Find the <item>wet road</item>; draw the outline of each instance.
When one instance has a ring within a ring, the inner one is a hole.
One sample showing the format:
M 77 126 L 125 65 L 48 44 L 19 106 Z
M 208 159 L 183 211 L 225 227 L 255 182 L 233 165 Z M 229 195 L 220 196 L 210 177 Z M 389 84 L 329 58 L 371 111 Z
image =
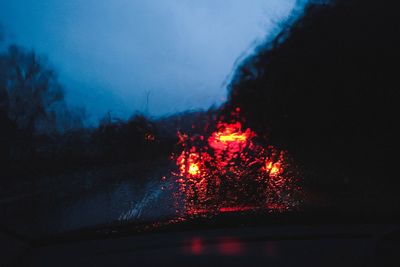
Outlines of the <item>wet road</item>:
M 173 216 L 175 210 L 170 187 L 171 179 L 162 179 L 162 173 L 169 174 L 170 170 L 149 174 L 149 178 L 139 180 L 134 177 L 129 177 L 112 181 L 103 181 L 99 182 L 96 174 L 85 172 L 69 177 L 47 177 L 33 185 L 28 183 L 23 190 L 16 194 L 3 194 L 0 198 L 0 215 L 4 227 L 19 234 L 34 237 L 46 234 L 50 234 L 113 223 L 119 221 L 144 220 L 153 220 Z

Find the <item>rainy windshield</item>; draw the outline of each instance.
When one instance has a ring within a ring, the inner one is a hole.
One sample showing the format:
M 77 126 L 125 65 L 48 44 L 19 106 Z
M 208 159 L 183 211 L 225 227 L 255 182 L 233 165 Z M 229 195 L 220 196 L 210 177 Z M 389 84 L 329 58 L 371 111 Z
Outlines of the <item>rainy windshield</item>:
M 297 217 L 306 216 L 310 221 L 326 215 L 345 223 L 358 216 L 366 221 L 387 218 L 399 211 L 399 192 L 396 186 L 398 153 L 398 108 L 399 90 L 396 63 L 400 59 L 398 33 L 400 29 L 395 9 L 383 1 L 261 1 L 187 2 L 183 1 L 115 2 L 77 0 L 62 2 L 42 1 L 38 4 L 18 0 L 0 4 L 0 161 L 0 231 L 26 237 L 37 237 L 112 226 L 141 225 L 152 227 L 175 225 L 194 220 L 211 221 L 227 214 L 243 219 L 272 218 L 278 222 L 286 215 L 285 223 L 295 222 Z

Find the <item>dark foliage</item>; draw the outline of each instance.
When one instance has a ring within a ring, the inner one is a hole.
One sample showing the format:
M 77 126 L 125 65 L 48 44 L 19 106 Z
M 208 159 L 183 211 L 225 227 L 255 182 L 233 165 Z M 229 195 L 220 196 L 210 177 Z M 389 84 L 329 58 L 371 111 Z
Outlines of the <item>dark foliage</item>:
M 302 16 L 291 25 L 283 29 L 275 39 L 260 46 L 255 54 L 246 60 L 239 68 L 230 86 L 229 100 L 224 109 L 228 111 L 236 107 L 240 107 L 250 126 L 260 133 L 268 132 L 270 141 L 289 151 L 299 160 L 315 183 L 352 183 L 358 186 L 362 186 L 372 183 L 386 186 L 397 180 L 398 143 L 399 133 L 397 129 L 399 118 L 399 92 L 400 88 L 397 65 L 400 59 L 400 26 L 397 10 L 391 1 L 378 1 L 351 0 L 353 1 L 338 1 L 327 4 L 309 4 Z
M 27 51 L 20 47 L 13 45 L 6 51 L 0 53 L 0 130 L 1 159 L 4 165 L 0 174 L 2 183 L 13 182 L 16 178 L 32 180 L 39 176 L 65 173 L 81 170 L 94 169 L 108 165 L 145 163 L 148 165 L 160 159 L 167 161 L 177 142 L 177 131 L 183 131 L 191 133 L 203 129 L 215 111 L 205 112 L 189 112 L 153 120 L 137 114 L 127 121 L 114 118 L 108 112 L 100 122 L 99 126 L 95 128 L 83 127 L 84 111 L 78 108 L 69 109 L 64 102 L 64 90 L 58 81 L 54 70 L 47 64 L 45 59 L 36 55 L 34 51 Z
M 32 51 L 28 51 L 12 44 L 6 51 L 0 53 L 0 144 L 1 150 L 0 157 L 5 166 L 2 170 L 2 176 L 9 178 L 11 174 L 18 174 L 13 170 L 26 171 L 31 168 L 23 168 L 27 165 L 34 166 L 40 163 L 45 150 L 47 159 L 52 159 L 56 150 L 51 144 L 66 132 L 72 129 L 77 129 L 83 127 L 83 114 L 80 109 L 70 111 L 64 102 L 64 92 L 53 69 L 43 57 L 38 56 Z M 52 147 L 51 151 L 47 147 Z M 33 173 L 29 172 L 29 176 Z
M 126 122 L 120 121 L 118 120 L 114 122 L 110 119 L 104 119 L 97 130 L 93 133 L 93 142 L 99 147 L 99 151 L 104 159 L 108 161 L 135 160 L 148 159 L 155 156 L 157 150 L 161 148 L 158 145 L 160 141 L 157 134 L 157 130 L 153 122 L 141 115 L 136 115 Z

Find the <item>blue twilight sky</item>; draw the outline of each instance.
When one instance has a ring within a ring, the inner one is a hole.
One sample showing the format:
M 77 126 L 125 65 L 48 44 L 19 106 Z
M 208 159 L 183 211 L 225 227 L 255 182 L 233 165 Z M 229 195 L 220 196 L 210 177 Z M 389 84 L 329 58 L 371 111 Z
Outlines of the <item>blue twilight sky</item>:
M 115 116 L 126 118 L 138 110 L 154 116 L 164 115 L 189 109 L 207 108 L 213 104 L 220 104 L 226 96 L 225 82 L 238 58 L 250 52 L 253 45 L 268 36 L 280 21 L 289 15 L 296 4 L 296 0 L 91 0 L 0 0 L 0 20 L 5 36 L 3 43 L 16 43 L 46 55 L 59 74 L 59 79 L 66 86 L 68 104 L 86 107 L 91 120 L 95 121 L 109 110 Z M 147 106 L 146 101 L 147 94 L 149 101 Z

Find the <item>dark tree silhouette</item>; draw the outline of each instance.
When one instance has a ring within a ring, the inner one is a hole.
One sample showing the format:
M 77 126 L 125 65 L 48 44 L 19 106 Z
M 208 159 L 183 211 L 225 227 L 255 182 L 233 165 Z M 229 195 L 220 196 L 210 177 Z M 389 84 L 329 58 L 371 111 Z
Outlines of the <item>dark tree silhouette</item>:
M 27 51 L 20 47 L 13 45 L 6 51 L 0 53 L 0 119 L 1 133 L 2 157 L 14 160 L 32 160 L 37 150 L 43 151 L 42 154 L 46 153 L 51 154 L 48 150 L 42 147 L 50 147 L 47 142 L 54 143 L 54 135 L 59 135 L 69 130 L 83 127 L 84 113 L 83 109 L 76 108 L 72 109 L 68 108 L 64 100 L 64 91 L 58 80 L 54 70 L 46 61 L 43 57 L 37 56 L 34 51 Z
M 282 30 L 274 40 L 265 43 L 259 47 L 254 55 L 245 60 L 238 69 L 229 89 L 229 100 L 224 109 L 228 111 L 236 107 L 240 107 L 249 124 L 260 133 L 269 132 L 269 140 L 283 148 L 290 150 L 316 180 L 325 182 L 331 178 L 331 182 L 353 182 L 359 186 L 373 182 L 384 185 L 393 181 L 397 175 L 398 146 L 399 96 L 400 87 L 397 66 L 400 59 L 400 29 L 397 10 L 391 1 L 342 0 L 324 4 L 310 4 L 305 10 L 304 15 Z
M 36 131 L 39 123 L 46 121 L 49 125 L 54 123 L 54 118 L 51 118 L 51 106 L 55 103 L 63 100 L 64 94 L 62 89 L 56 78 L 54 71 L 43 63 L 34 52 L 27 52 L 16 46 L 10 46 L 8 51 L 3 60 L 5 60 L 5 69 L 4 67 L 6 81 L 5 82 L 7 94 L 8 108 L 8 116 L 18 127 L 18 128 L 32 133 Z

